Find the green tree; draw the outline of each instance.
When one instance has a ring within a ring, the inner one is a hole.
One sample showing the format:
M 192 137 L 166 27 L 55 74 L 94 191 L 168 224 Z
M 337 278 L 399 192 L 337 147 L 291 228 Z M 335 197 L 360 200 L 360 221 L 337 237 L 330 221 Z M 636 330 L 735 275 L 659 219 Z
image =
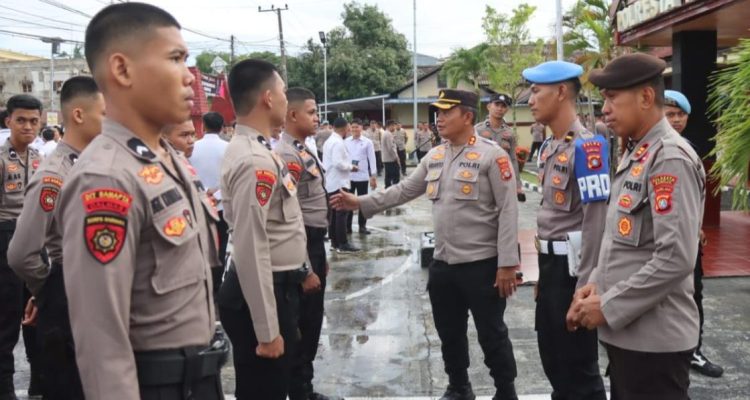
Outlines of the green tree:
M 749 206 L 748 197 L 748 183 L 750 179 L 749 169 L 750 165 L 750 105 L 747 100 L 750 92 L 750 39 L 742 39 L 733 51 L 736 60 L 735 64 L 719 71 L 712 78 L 709 93 L 709 113 L 716 116 L 715 122 L 719 130 L 714 138 L 716 144 L 710 156 L 718 156 L 711 171 L 718 180 L 717 192 L 725 185 L 736 185 L 733 194 L 733 208 L 747 210 Z
M 526 86 L 521 74 L 523 70 L 539 63 L 544 59 L 542 53 L 545 43 L 540 39 L 535 41 L 531 39 L 528 23 L 537 7 L 522 4 L 515 8 L 510 16 L 499 12 L 491 6 L 486 6 L 482 27 L 486 36 L 488 47 L 486 53 L 487 70 L 490 86 L 495 90 L 510 95 L 513 99 L 517 99 Z M 515 132 L 516 112 L 516 104 L 514 100 L 512 107 L 512 118 Z
M 484 43 L 469 49 L 461 48 L 455 50 L 445 63 L 441 72 L 445 74 L 448 80 L 448 85 L 454 89 L 461 81 L 471 83 L 474 87 L 475 93 L 480 94 L 480 82 L 482 78 L 486 76 L 487 65 L 486 56 L 488 44 Z
M 228 65 L 230 61 L 230 53 L 226 52 L 204 51 L 196 56 L 196 65 L 199 70 L 203 73 L 208 74 L 214 74 L 215 72 L 211 66 L 213 60 L 217 57 L 221 57 Z

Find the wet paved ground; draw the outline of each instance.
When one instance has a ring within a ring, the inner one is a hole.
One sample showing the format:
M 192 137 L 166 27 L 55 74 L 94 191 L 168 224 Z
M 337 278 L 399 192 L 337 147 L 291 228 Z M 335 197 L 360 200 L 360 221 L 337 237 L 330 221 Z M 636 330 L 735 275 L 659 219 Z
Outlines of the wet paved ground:
M 367 223 L 373 234 L 368 236 L 352 235 L 352 242 L 363 249 L 362 253 L 354 255 L 330 254 L 331 271 L 327 290 L 326 314 L 316 366 L 316 391 L 350 398 L 439 397 L 447 384 L 441 357 L 440 344 L 432 319 L 430 306 L 426 291 L 427 271 L 419 267 L 418 258 L 420 232 L 431 231 L 432 221 L 429 202 L 421 198 L 409 204 L 377 216 Z M 750 313 L 750 278 L 709 279 L 705 284 L 707 318 L 704 353 L 727 369 L 723 378 L 711 379 L 692 374 L 691 399 L 744 400 L 750 398 Z M 524 286 L 509 302 L 505 317 L 510 333 L 518 366 L 517 390 L 527 400 L 547 398 L 539 395 L 551 392 L 540 365 L 533 324 L 534 308 L 531 286 Z M 471 357 L 470 379 L 478 396 L 491 396 L 494 391 L 470 318 L 469 338 Z M 527 193 L 528 201 L 521 207 L 520 226 L 521 230 L 534 229 L 539 197 L 536 193 Z M 23 350 L 21 344 L 16 348 L 17 362 L 16 387 L 25 389 L 28 381 L 28 367 L 22 358 Z M 223 371 L 224 388 L 227 393 L 233 393 L 234 375 L 231 363 Z M 606 357 L 602 353 L 601 370 L 606 366 Z

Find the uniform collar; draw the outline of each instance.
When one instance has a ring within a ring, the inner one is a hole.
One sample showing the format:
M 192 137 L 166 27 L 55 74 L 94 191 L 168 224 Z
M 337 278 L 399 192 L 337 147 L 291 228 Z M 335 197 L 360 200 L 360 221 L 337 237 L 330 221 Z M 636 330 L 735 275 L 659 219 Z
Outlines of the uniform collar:
M 245 125 L 237 124 L 235 131 L 235 135 L 244 136 L 248 137 L 251 141 L 255 140 L 265 147 L 270 151 L 272 148 L 270 143 L 273 138 L 270 140 L 265 138 L 265 136 L 259 131 L 254 128 Z
M 295 150 L 300 151 L 306 150 L 305 149 L 305 144 L 303 140 L 302 142 L 295 138 L 287 132 L 286 131 L 282 133 L 281 138 L 282 141 L 292 146 Z
M 119 123 L 110 119 L 105 119 L 102 128 L 102 135 L 110 137 L 127 149 L 135 157 L 144 161 L 153 162 L 158 162 L 158 156 L 139 138 L 130 130 Z M 162 145 L 166 146 L 162 141 Z
M 654 143 L 656 142 L 668 132 L 671 128 L 666 118 L 663 118 L 653 126 L 643 138 L 636 142 L 632 142 L 632 149 L 622 160 L 618 167 L 617 172 L 618 173 L 624 169 L 632 162 L 645 162 L 651 152 Z

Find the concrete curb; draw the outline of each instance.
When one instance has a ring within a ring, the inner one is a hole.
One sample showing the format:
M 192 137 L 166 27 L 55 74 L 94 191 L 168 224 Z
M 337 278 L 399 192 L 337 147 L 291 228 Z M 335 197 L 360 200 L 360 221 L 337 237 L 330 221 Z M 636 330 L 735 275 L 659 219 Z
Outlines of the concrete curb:
M 539 185 L 531 183 L 525 180 L 522 180 L 523 187 L 526 189 L 536 192 L 540 194 L 542 193 L 542 189 Z

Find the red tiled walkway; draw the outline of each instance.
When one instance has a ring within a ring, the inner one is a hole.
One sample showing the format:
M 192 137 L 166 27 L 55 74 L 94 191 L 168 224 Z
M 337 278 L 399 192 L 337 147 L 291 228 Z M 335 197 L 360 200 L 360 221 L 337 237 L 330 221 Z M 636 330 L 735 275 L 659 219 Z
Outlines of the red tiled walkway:
M 742 212 L 723 211 L 721 215 L 720 227 L 704 228 L 708 243 L 704 249 L 703 266 L 705 276 L 710 277 L 745 276 L 750 276 L 750 214 Z
M 750 213 L 725 211 L 721 213 L 721 227 L 703 228 L 709 242 L 704 251 L 703 265 L 705 277 L 750 276 Z M 538 280 L 538 267 L 537 254 L 534 244 L 535 230 L 522 230 L 518 232 L 521 245 L 521 269 L 524 275 L 523 282 L 532 282 Z

